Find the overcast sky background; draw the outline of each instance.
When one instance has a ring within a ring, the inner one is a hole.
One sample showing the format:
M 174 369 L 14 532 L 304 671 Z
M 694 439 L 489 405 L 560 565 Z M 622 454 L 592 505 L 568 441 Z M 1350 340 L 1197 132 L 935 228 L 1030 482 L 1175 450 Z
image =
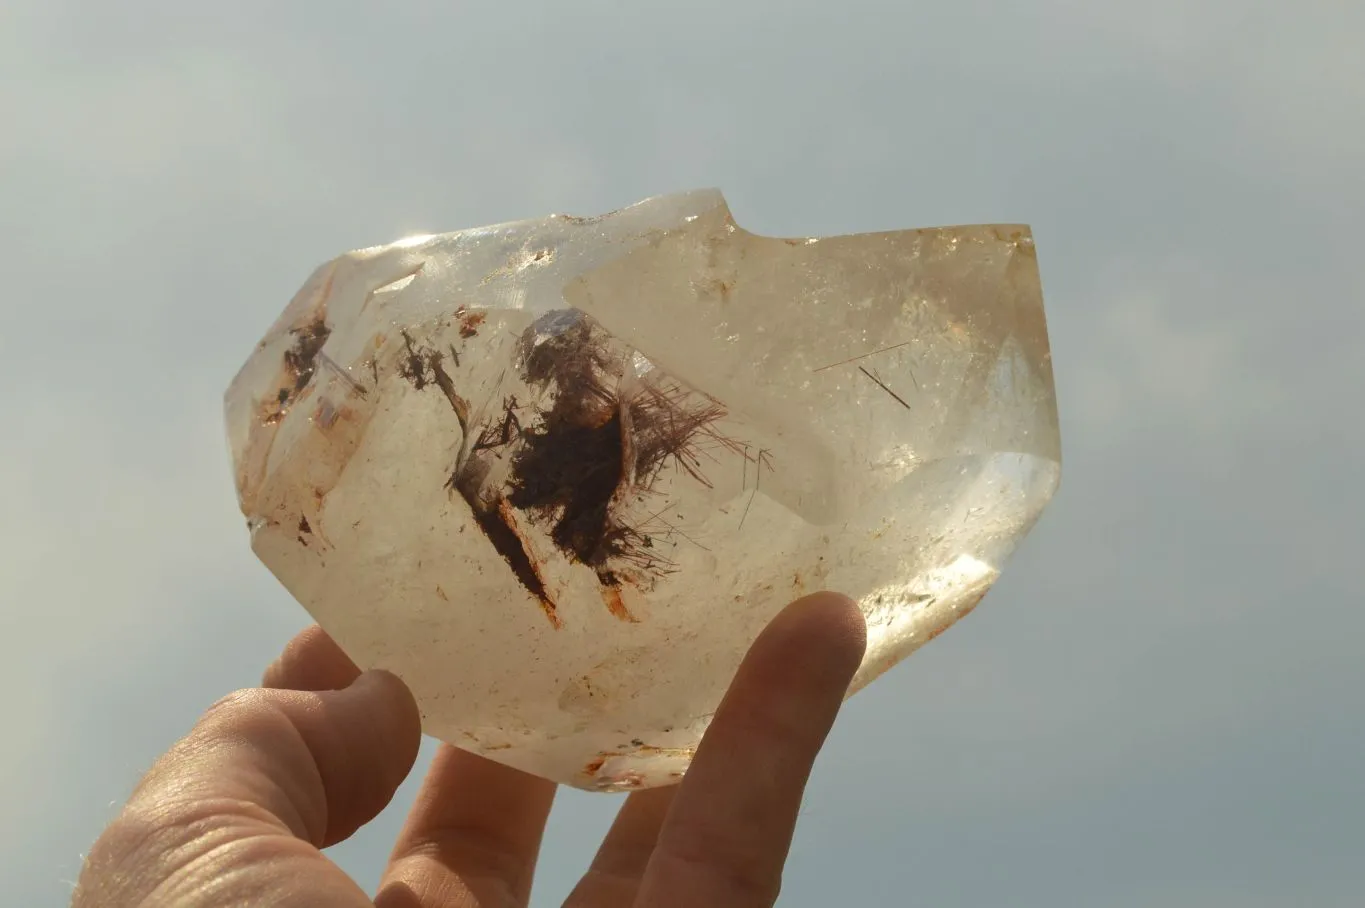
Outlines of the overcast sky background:
M 86 848 L 151 761 L 223 692 L 251 684 L 306 615 L 253 558 L 234 498 L 220 415 L 221 391 L 314 265 L 354 246 L 552 212 L 596 214 L 659 192 L 718 185 L 749 230 L 795 236 L 993 221 L 1033 224 L 1046 291 L 1067 462 L 1058 498 L 981 610 L 849 703 L 816 770 L 780 904 L 1214 908 L 1358 906 L 1365 887 L 1365 585 L 1363 579 L 1365 319 L 1361 213 L 1365 208 L 1365 5 L 1354 0 L 914 3 L 900 0 L 400 3 L 156 0 L 3 0 L 0 14 L 0 686 L 7 696 L 0 748 L 0 870 L 14 906 L 64 905 Z M 616 798 L 565 793 L 553 817 L 534 904 L 559 905 L 609 822 Z M 372 888 L 412 785 L 386 814 L 335 856 Z

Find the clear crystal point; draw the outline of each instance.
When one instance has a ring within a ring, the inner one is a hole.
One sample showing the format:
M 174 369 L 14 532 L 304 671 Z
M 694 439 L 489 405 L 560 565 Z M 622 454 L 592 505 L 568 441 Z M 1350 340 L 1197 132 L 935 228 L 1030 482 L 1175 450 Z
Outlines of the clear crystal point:
M 703 191 L 656 198 L 599 218 L 556 216 L 409 240 L 345 254 L 314 272 L 227 390 L 226 409 L 239 498 L 259 557 L 359 665 L 397 672 L 418 696 L 427 733 L 512 766 L 584 789 L 617 790 L 669 784 L 680 777 L 742 655 L 766 622 L 794 597 L 828 588 L 856 597 L 869 620 L 868 654 L 852 688 L 857 690 L 974 608 L 1057 487 L 1061 448 L 1036 253 L 1027 227 L 973 226 L 815 239 L 762 238 L 736 227 L 719 192 Z

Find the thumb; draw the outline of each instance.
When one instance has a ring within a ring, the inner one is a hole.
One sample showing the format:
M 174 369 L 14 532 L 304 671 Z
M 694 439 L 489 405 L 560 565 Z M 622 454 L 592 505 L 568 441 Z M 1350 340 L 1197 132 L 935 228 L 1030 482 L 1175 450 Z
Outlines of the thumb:
M 420 745 L 420 716 L 413 696 L 397 677 L 383 670 L 362 674 L 344 690 L 317 692 L 253 689 L 236 692 L 210 707 L 191 733 L 160 760 L 135 792 L 132 801 L 174 790 L 180 797 L 236 798 L 263 808 L 296 836 L 322 848 L 343 840 L 382 811 L 412 767 Z
M 343 690 L 314 692 L 256 689 L 235 692 L 211 707 L 191 731 L 163 756 L 135 789 L 126 807 L 92 849 L 81 881 L 118 879 L 121 897 L 134 894 L 124 888 L 154 892 L 176 877 L 193 876 L 196 861 L 235 850 L 230 846 L 244 842 L 277 842 L 297 859 L 299 849 L 286 847 L 291 837 L 321 848 L 343 840 L 383 809 L 413 765 L 420 745 L 420 714 L 411 693 L 397 677 L 381 670 L 365 673 Z M 116 898 L 103 904 L 132 904 Z
M 162 800 L 172 791 L 178 799 L 235 799 L 255 805 L 297 837 L 323 848 L 344 839 L 382 810 L 414 764 L 420 743 L 420 716 L 412 695 L 397 677 L 381 670 L 365 673 L 344 690 L 317 692 L 253 689 L 233 693 L 210 708 L 187 737 L 161 759 L 134 792 L 130 806 L 149 799 Z

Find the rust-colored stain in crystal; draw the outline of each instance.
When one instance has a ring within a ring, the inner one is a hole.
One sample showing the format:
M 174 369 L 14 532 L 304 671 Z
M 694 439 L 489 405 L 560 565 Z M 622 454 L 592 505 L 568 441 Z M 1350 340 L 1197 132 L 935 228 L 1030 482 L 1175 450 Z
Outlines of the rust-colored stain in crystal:
M 410 333 L 405 330 L 400 333 L 405 346 L 405 356 L 400 368 L 400 373 L 417 391 L 433 385 L 443 393 L 455 414 L 463 432 L 468 432 L 469 403 L 455 390 L 453 381 L 443 365 L 444 353 L 436 349 L 419 347 Z M 452 358 L 457 355 L 451 350 Z
M 486 313 L 479 311 L 469 311 L 462 309 L 457 312 L 457 316 L 460 326 L 459 332 L 461 337 L 467 339 L 477 336 L 479 329 L 486 319 Z
M 619 587 L 605 585 L 601 588 L 603 600 L 612 616 L 624 622 L 631 623 L 639 623 L 639 619 L 632 614 L 624 603 Z
M 694 748 L 670 748 L 647 745 L 639 745 L 636 750 L 637 755 L 659 756 L 666 757 L 690 759 L 696 754 Z
M 622 750 L 601 752 L 584 766 L 580 774 L 589 779 L 595 779 L 599 774 L 608 760 L 627 756 L 676 758 L 690 760 L 695 756 L 694 748 L 666 748 L 640 744 L 634 746 L 630 751 Z M 625 788 L 638 788 L 644 784 L 644 777 L 640 772 L 627 771 L 610 778 L 598 780 L 602 783 Z M 669 773 L 671 778 L 680 779 L 683 775 L 682 770 Z
M 515 515 L 507 500 L 500 498 L 492 512 L 482 514 L 476 509 L 480 525 L 498 550 L 511 565 L 523 584 L 539 601 L 542 608 L 554 628 L 560 629 L 563 623 L 557 614 L 557 607 L 550 597 L 538 563 L 531 553 L 531 549 L 517 527 Z
M 467 433 L 469 408 L 468 402 L 455 391 L 452 380 L 442 365 L 440 354 L 433 351 L 428 358 L 429 364 L 433 372 L 434 381 L 446 397 L 456 415 L 462 431 Z
M 317 358 L 331 333 L 331 329 L 326 325 L 324 316 L 320 315 L 303 326 L 290 331 L 296 338 L 294 345 L 284 354 L 284 364 L 286 372 L 293 380 L 292 387 L 281 389 L 282 392 L 294 397 L 308 384 L 315 372 Z
M 589 777 L 593 777 L 600 771 L 607 760 L 624 755 L 618 752 L 602 752 L 583 767 L 582 774 Z
M 282 419 L 285 412 L 298 400 L 316 372 L 318 357 L 331 332 L 325 320 L 325 308 L 320 308 L 314 318 L 301 326 L 289 330 L 295 341 L 283 356 L 278 382 L 280 386 L 273 397 L 265 401 L 261 414 L 261 422 L 266 425 L 275 425 Z
M 460 466 L 447 481 L 444 487 L 459 494 L 469 507 L 476 523 L 495 549 L 508 564 L 517 580 L 539 603 L 554 628 L 560 629 L 562 624 L 531 549 L 519 531 L 514 511 L 506 499 L 500 496 L 491 500 L 480 491 L 484 476 L 476 460 Z

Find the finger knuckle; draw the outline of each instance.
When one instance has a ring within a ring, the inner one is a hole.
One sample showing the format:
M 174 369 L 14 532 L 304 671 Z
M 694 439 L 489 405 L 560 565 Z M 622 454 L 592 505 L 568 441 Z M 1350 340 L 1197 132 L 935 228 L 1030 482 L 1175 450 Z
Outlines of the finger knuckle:
M 223 736 L 270 736 L 292 730 L 295 725 L 291 713 L 309 709 L 312 695 L 256 688 L 249 688 L 232 692 L 214 702 L 200 717 L 195 730 L 199 735 L 212 737 Z
M 770 905 L 775 903 L 780 892 L 782 872 L 781 862 L 773 860 L 767 844 L 724 833 L 702 824 L 678 831 L 662 850 L 663 860 L 674 864 L 680 876 L 710 880 L 710 885 L 727 893 L 742 897 L 741 903 L 747 905 Z

